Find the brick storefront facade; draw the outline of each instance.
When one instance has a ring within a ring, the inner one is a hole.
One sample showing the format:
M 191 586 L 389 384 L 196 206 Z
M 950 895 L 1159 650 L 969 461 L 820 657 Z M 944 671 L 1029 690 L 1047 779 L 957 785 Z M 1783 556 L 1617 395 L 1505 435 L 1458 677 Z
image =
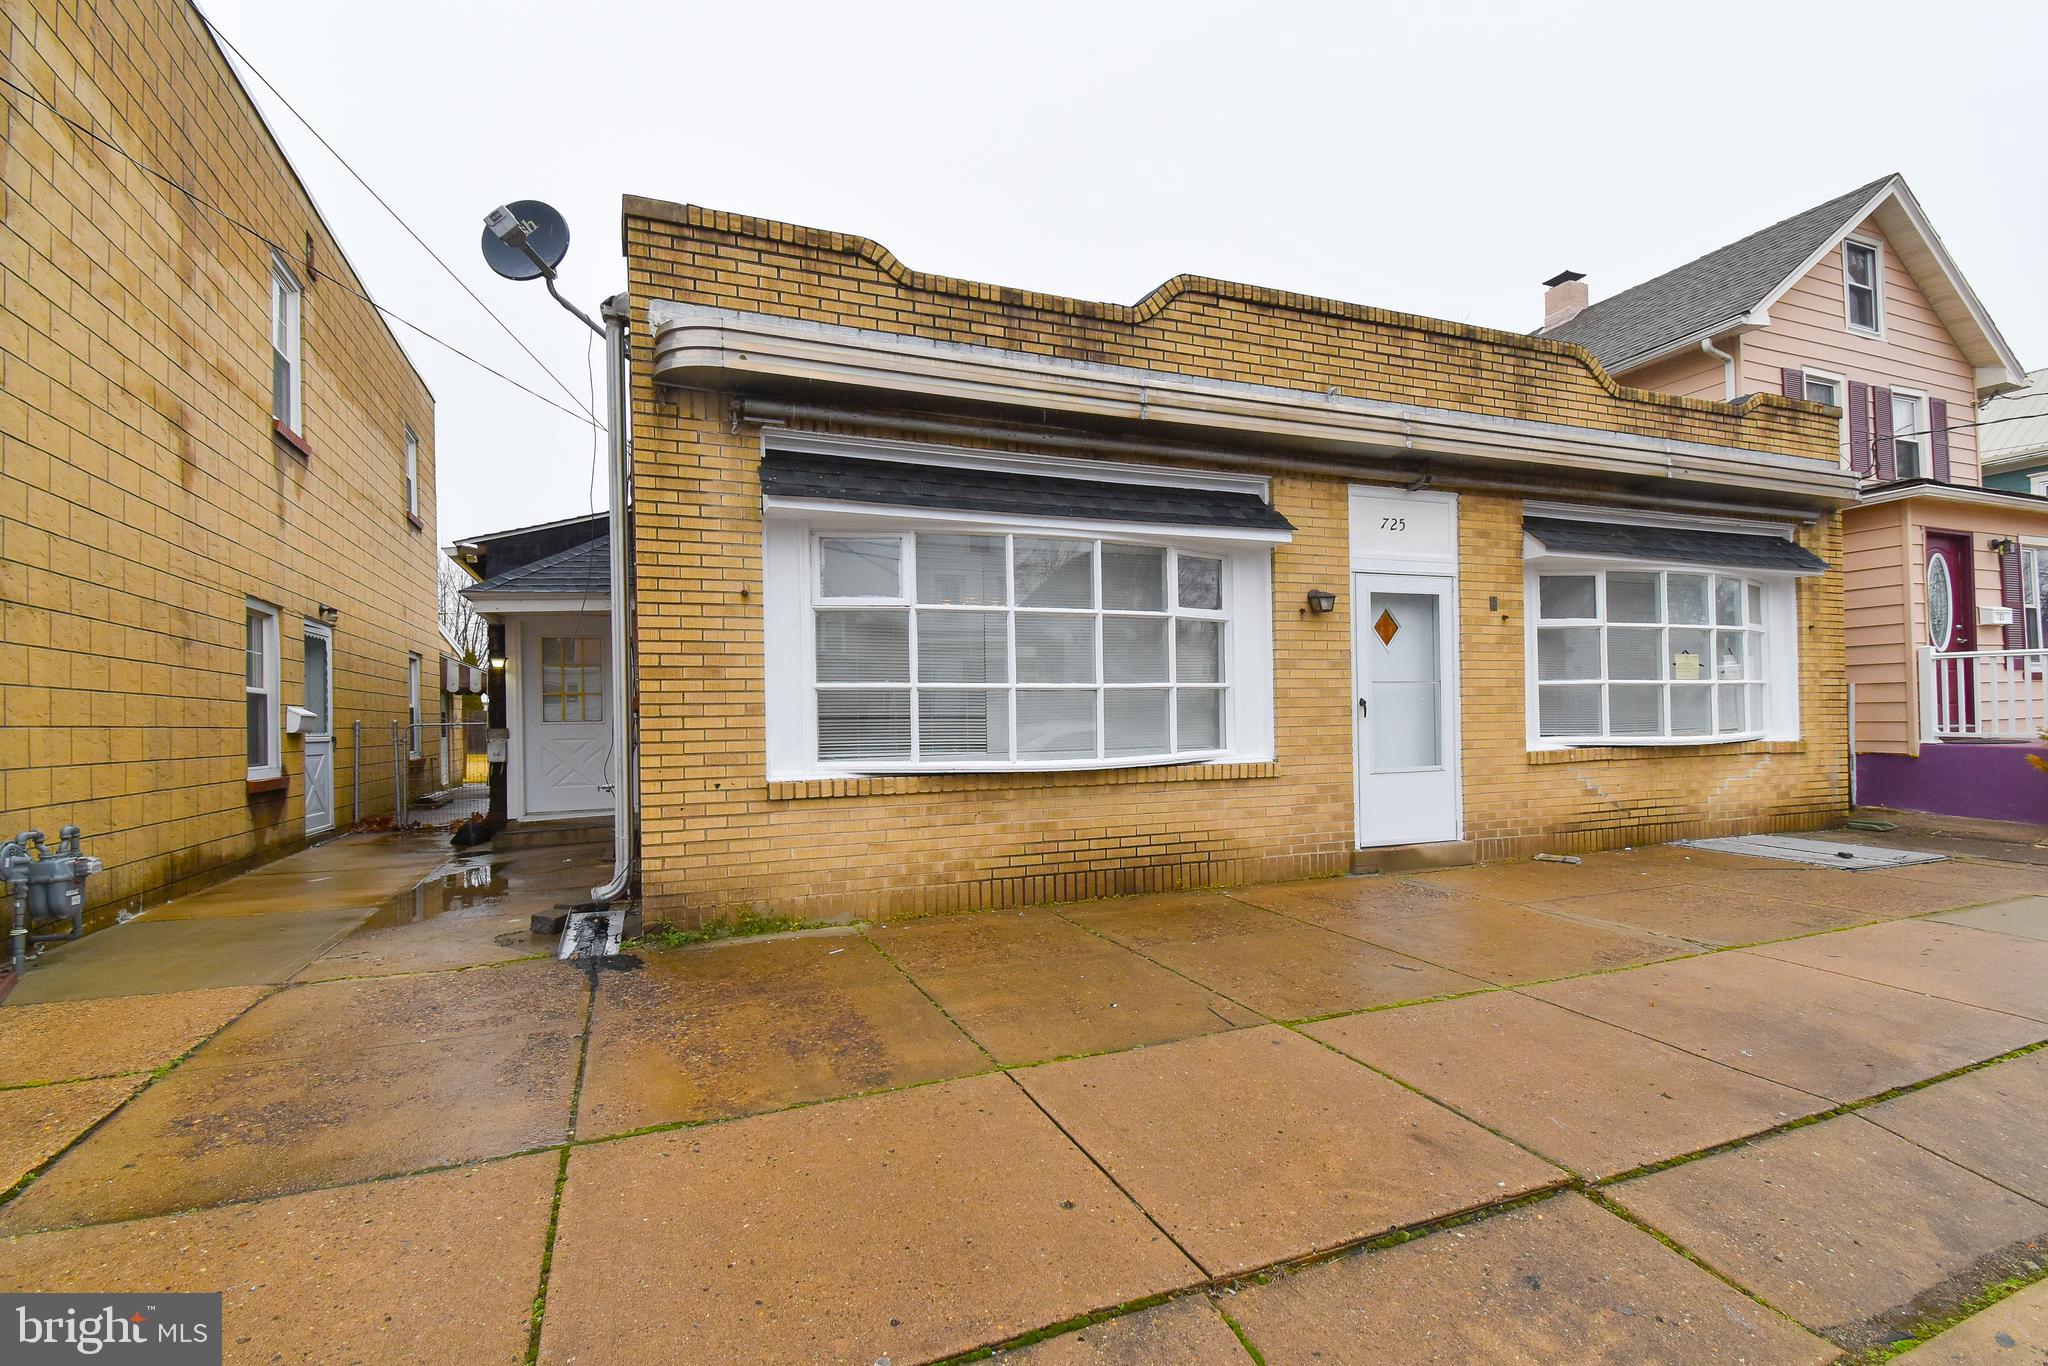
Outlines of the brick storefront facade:
M 1297 529 L 1273 554 L 1274 762 L 1038 773 L 923 774 L 770 783 L 764 761 L 762 428 L 735 420 L 732 390 L 657 384 L 647 344 L 649 301 L 667 301 L 1137 369 L 1760 451 L 1833 467 L 1836 440 L 1822 408 L 1769 396 L 1729 405 L 1622 389 L 1570 345 L 1209 280 L 1179 277 L 1129 309 L 913 274 L 865 239 L 629 198 L 624 230 L 635 318 L 634 469 L 643 875 L 650 917 L 700 915 L 751 906 L 818 916 L 870 916 L 991 907 L 1343 872 L 1354 856 L 1350 592 L 1329 615 L 1302 607 L 1309 588 L 1348 589 L 1348 484 L 1339 470 L 1306 471 L 1271 455 L 1271 502 Z M 1447 470 L 1433 487 L 1458 492 L 1464 835 L 1480 858 L 1746 830 L 1811 828 L 1847 806 L 1839 573 L 1799 582 L 1800 727 L 1797 741 L 1533 751 L 1525 740 L 1522 498 Z M 795 422 L 788 428 L 918 440 L 915 418 L 946 407 L 897 394 L 865 398 L 862 420 Z M 1840 519 L 1820 508 L 1797 539 L 1834 565 Z M 1543 496 L 1599 502 L 1603 484 L 1556 473 Z M 1005 449 L 1000 433 L 948 443 Z

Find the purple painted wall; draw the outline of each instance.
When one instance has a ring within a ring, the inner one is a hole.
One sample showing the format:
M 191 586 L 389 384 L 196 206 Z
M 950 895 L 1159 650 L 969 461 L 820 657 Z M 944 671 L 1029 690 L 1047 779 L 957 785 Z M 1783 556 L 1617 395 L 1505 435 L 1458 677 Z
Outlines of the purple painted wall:
M 1919 757 L 1878 753 L 1857 755 L 1857 797 L 1858 804 L 1965 817 L 2048 824 L 2048 775 L 2027 764 L 2028 754 L 2048 757 L 2048 744 L 1960 744 L 1923 744 Z

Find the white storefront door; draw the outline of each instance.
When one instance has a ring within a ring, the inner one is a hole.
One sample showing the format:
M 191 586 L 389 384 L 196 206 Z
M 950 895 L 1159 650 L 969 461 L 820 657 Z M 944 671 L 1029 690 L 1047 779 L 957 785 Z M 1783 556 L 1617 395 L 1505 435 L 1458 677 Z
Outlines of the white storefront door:
M 1357 843 L 1364 847 L 1450 841 L 1462 838 L 1458 655 L 1457 504 L 1453 494 L 1356 487 L 1350 496 Z

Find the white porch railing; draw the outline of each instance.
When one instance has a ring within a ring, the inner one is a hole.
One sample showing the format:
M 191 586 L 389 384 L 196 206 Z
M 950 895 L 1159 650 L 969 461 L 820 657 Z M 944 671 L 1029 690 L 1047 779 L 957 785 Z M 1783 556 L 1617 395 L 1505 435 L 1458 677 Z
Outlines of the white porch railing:
M 1923 740 L 2038 741 L 2048 729 L 2048 649 L 1938 653 L 1930 647 L 1919 649 L 1920 734 Z

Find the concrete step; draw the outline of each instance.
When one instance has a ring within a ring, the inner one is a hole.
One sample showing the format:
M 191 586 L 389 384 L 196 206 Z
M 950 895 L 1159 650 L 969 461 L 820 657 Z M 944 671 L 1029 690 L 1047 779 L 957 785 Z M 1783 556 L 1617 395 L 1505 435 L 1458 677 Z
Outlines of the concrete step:
M 508 822 L 491 840 L 491 847 L 499 851 L 573 844 L 604 843 L 612 838 L 613 821 L 609 816 L 531 819 Z
M 1437 843 L 1357 849 L 1352 856 L 1353 874 L 1410 872 L 1466 866 L 1475 863 L 1476 845 L 1467 841 L 1449 841 Z

